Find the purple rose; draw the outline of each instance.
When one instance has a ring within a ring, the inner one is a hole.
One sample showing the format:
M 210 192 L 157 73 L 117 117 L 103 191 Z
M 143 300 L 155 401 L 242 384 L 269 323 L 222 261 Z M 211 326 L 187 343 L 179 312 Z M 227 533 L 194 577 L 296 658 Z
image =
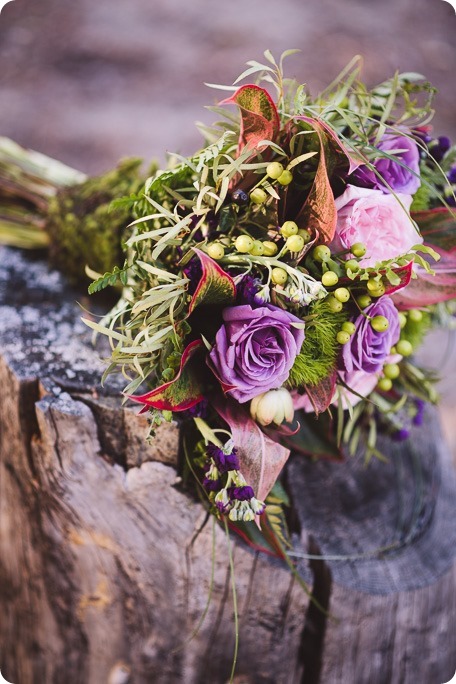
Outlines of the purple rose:
M 247 402 L 258 394 L 280 387 L 286 380 L 304 340 L 304 330 L 294 327 L 294 323 L 303 324 L 297 317 L 277 307 L 270 305 L 254 308 L 249 305 L 227 307 L 223 312 L 224 323 L 217 333 L 214 346 L 209 355 L 209 365 L 222 383 L 230 388 L 227 393 L 241 403 Z
M 391 298 L 387 296 L 383 296 L 364 310 L 354 322 L 356 329 L 349 343 L 343 346 L 342 357 L 346 372 L 350 372 L 358 370 L 374 373 L 381 370 L 390 353 L 391 347 L 396 344 L 400 336 L 400 328 L 398 312 Z M 369 319 L 376 316 L 383 316 L 390 322 L 387 331 L 378 332 L 372 328 Z
M 381 156 L 374 159 L 372 163 L 377 173 L 366 165 L 361 165 L 353 174 L 354 181 L 363 187 L 378 189 L 385 193 L 389 193 L 391 188 L 393 192 L 413 195 L 420 186 L 420 173 L 419 164 L 420 160 L 419 149 L 415 141 L 404 135 L 392 133 L 386 133 L 379 142 L 377 149 L 395 157 L 398 161 Z

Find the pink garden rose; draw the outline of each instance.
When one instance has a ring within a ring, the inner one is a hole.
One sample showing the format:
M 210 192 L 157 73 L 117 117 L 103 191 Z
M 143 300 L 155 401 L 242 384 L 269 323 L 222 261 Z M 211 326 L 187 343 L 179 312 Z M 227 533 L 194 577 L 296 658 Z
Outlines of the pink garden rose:
M 363 267 L 374 266 L 377 262 L 398 257 L 408 252 L 412 246 L 423 242 L 423 238 L 418 233 L 408 213 L 412 200 L 411 195 L 399 194 L 395 195 L 385 194 L 379 190 L 358 187 L 347 185 L 345 192 L 335 200 L 337 211 L 337 224 L 334 240 L 330 246 L 334 251 L 348 249 L 355 243 L 359 242 L 364 243 L 367 249 L 366 255 L 360 261 Z

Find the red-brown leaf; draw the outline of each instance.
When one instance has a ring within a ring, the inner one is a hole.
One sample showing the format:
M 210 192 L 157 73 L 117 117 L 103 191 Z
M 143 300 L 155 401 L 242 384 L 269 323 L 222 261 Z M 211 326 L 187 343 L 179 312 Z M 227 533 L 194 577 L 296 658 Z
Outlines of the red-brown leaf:
M 211 258 L 206 254 L 197 248 L 193 248 L 193 250 L 200 260 L 202 268 L 202 275 L 190 303 L 189 310 L 190 315 L 196 307 L 202 304 L 209 305 L 216 304 L 220 305 L 232 303 L 236 296 L 236 287 L 232 278 Z
M 306 392 L 313 407 L 316 414 L 322 413 L 327 410 L 334 396 L 337 374 L 335 369 L 331 374 L 325 378 L 317 385 L 313 387 L 306 387 Z
M 323 242 L 328 243 L 332 241 L 335 231 L 337 219 L 337 212 L 332 189 L 330 183 L 330 176 L 336 161 L 331 158 L 332 152 L 327 132 L 318 120 L 302 117 L 301 119 L 314 131 L 318 138 L 319 149 L 318 164 L 312 186 L 305 202 L 295 219 L 298 224 L 314 234 L 319 234 Z
M 428 306 L 450 300 L 456 298 L 456 252 L 450 253 L 437 249 L 441 257 L 440 261 L 432 266 L 435 275 L 428 274 L 422 268 L 418 272 L 418 277 L 411 280 L 407 287 L 402 289 L 393 295 L 393 300 L 398 309 L 405 310 L 412 309 L 417 307 Z
M 137 396 L 129 394 L 128 398 L 135 402 L 145 405 L 143 411 L 153 408 L 160 410 L 166 410 L 175 412 L 187 410 L 201 401 L 203 397 L 198 379 L 198 375 L 197 370 L 188 364 L 196 352 L 202 347 L 202 343 L 199 339 L 187 345 L 182 356 L 179 372 L 173 380 L 162 385 L 145 394 Z
M 256 85 L 248 84 L 241 87 L 229 98 L 224 100 L 219 104 L 235 104 L 239 107 L 241 114 L 241 126 L 238 150 L 240 153 L 245 146 L 252 149 L 256 148 L 259 142 L 263 140 L 267 140 L 274 141 L 280 129 L 280 121 L 276 106 L 269 94 L 266 90 Z
M 439 247 L 449 252 L 456 251 L 456 210 L 451 210 L 445 207 L 439 207 L 434 209 L 415 212 L 412 213 L 412 217 L 418 225 L 426 243 Z
M 224 402 L 217 402 L 216 409 L 225 422 L 229 425 L 238 454 L 241 470 L 248 484 L 253 487 L 256 497 L 261 500 L 265 500 L 287 460 L 290 452 L 287 448 L 269 438 L 251 418 L 245 408 L 230 399 Z

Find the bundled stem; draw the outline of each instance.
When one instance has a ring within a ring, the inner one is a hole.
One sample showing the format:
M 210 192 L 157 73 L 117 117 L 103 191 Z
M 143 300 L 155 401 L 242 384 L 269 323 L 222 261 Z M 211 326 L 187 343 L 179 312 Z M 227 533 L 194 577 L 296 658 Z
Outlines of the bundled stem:
M 65 272 L 72 282 L 84 280 L 84 268 L 86 264 L 95 271 L 103 273 L 122 260 L 121 242 L 123 230 L 132 218 L 131 211 L 128 205 L 112 208 L 111 203 L 116 198 L 137 193 L 145 179 L 140 173 L 141 160 L 133 158 L 121 161 L 116 168 L 92 179 L 84 174 L 40 153 L 23 148 L 7 138 L 0 138 L 0 243 L 24 249 L 34 249 L 49 248 L 50 259 L 54 266 Z

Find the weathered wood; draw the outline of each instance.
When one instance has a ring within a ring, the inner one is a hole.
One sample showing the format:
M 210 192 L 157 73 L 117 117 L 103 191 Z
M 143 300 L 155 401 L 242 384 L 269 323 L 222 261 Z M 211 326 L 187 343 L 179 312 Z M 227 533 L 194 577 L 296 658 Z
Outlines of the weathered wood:
M 177 471 L 177 427 L 163 425 L 151 447 L 144 442 L 146 423 L 131 409 L 121 409 L 116 386 L 107 389 L 108 397 L 92 392 L 102 365 L 88 343 L 90 337 L 78 321 L 78 311 L 58 277 L 48 277 L 43 266 L 29 264 L 10 251 L 9 284 L 1 309 L 0 422 L 1 428 L 0 500 L 1 504 L 0 572 L 2 615 L 0 628 L 1 670 L 7 679 L 18 684 L 40 683 L 98 684 L 130 674 L 133 682 L 223 682 L 229 679 L 234 647 L 233 599 L 225 532 L 208 519 L 203 508 L 181 491 Z M 302 669 L 297 655 L 309 599 L 280 562 L 252 552 L 231 538 L 230 544 L 234 557 L 241 636 L 237 673 L 259 682 L 290 682 Z M 28 269 L 29 292 L 18 295 L 17 278 L 19 269 Z M 190 638 L 204 611 L 213 584 L 208 613 L 196 637 Z M 20 305 L 34 297 L 41 303 Z
M 178 435 L 175 425 L 165 425 L 151 445 L 145 443 L 146 422 L 134 410 L 121 407 L 115 382 L 101 391 L 97 384 L 103 364 L 92 347 L 73 300 L 81 296 L 68 290 L 60 276 L 12 251 L 2 250 L 0 281 L 0 497 L 0 670 L 6 679 L 16 684 L 73 684 L 220 683 L 228 682 L 234 649 L 233 601 L 226 534 L 182 488 L 177 469 Z M 231 537 L 229 543 L 234 556 L 240 635 L 237 683 L 353 684 L 421 684 L 448 682 L 455 669 L 456 575 L 451 554 L 430 522 L 447 519 L 454 511 L 448 502 L 454 485 L 447 470 L 445 487 L 432 486 L 437 503 L 414 540 L 398 552 L 430 567 L 417 571 L 419 583 L 404 571 L 405 564 L 373 557 L 344 569 L 338 561 L 302 560 L 299 568 L 310 583 L 315 597 L 329 610 L 329 618 L 312 603 L 281 562 L 253 552 Z M 297 516 L 295 536 L 297 554 L 350 553 L 343 540 L 350 537 L 349 513 L 337 506 L 347 492 L 353 497 L 352 518 L 358 538 L 371 533 L 373 548 L 389 535 L 367 516 L 369 491 L 362 464 L 313 464 L 296 457 L 288 467 L 288 483 Z M 447 557 L 440 564 L 426 558 L 423 547 Z M 396 571 L 395 581 L 380 581 L 383 564 L 386 572 Z M 445 454 L 440 452 L 427 462 L 431 473 Z M 213 585 L 207 614 L 196 636 L 192 634 L 204 612 Z M 448 543 L 454 541 L 450 524 L 443 527 Z M 373 479 L 380 484 L 383 476 L 373 467 Z M 433 503 L 427 489 L 423 501 Z

